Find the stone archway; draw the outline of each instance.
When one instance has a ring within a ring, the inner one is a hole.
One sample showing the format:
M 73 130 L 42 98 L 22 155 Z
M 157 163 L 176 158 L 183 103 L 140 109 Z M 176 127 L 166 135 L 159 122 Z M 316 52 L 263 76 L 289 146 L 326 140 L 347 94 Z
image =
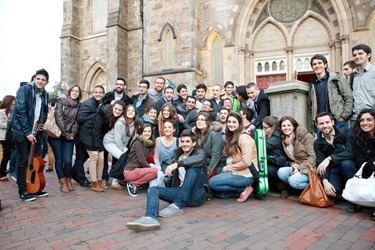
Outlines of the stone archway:
M 102 85 L 105 89 L 106 91 L 108 84 L 107 79 L 106 68 L 105 64 L 101 62 L 95 62 L 91 67 L 87 73 L 82 88 L 83 99 L 86 99 L 90 97 L 93 92 L 95 86 L 98 85 Z

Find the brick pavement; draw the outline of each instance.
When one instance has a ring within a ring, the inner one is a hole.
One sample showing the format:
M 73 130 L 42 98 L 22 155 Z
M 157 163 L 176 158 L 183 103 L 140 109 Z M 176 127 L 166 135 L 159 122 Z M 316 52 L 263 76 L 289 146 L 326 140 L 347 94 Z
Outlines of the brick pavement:
M 0 183 L 0 193 L 3 209 L 0 213 L 0 249 L 193 249 L 330 249 L 375 249 L 375 223 L 369 219 L 370 209 L 356 214 L 350 214 L 345 211 L 346 202 L 342 201 L 333 208 L 320 209 L 300 204 L 294 196 L 289 199 L 280 199 L 277 194 L 272 194 L 262 201 L 251 197 L 246 203 L 237 203 L 234 199 L 224 200 L 214 199 L 197 208 L 187 208 L 184 214 L 170 218 L 160 218 L 161 229 L 150 232 L 137 233 L 127 229 L 125 224 L 144 215 L 146 196 L 144 190 L 135 198 L 129 196 L 125 190 L 110 190 L 103 193 L 94 193 L 89 189 L 75 185 L 76 191 L 65 195 L 59 191 L 57 178 L 54 172 L 45 174 L 47 181 L 46 191 L 50 193 L 49 197 L 40 198 L 32 202 L 23 202 L 18 198 L 16 184 L 12 181 Z M 166 207 L 166 203 L 162 202 L 160 208 Z

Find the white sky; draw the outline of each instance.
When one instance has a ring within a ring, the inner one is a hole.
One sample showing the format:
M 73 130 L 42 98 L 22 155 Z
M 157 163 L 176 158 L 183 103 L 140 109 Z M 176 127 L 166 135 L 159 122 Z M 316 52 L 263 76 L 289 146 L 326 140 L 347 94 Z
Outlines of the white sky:
M 0 96 L 1 100 L 5 95 L 15 95 L 21 81 L 30 81 L 31 76 L 40 68 L 44 68 L 49 72 L 50 78 L 46 89 L 50 90 L 55 83 L 60 81 L 60 63 L 61 47 L 60 38 L 63 20 L 63 0 L 0 0 Z

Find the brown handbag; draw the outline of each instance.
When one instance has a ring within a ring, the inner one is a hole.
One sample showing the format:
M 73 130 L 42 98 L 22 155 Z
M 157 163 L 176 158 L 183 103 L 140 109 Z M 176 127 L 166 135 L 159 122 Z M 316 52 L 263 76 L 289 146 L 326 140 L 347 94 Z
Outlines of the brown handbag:
M 212 178 L 214 176 L 218 175 L 219 173 L 215 170 L 219 163 L 221 159 L 221 157 L 219 157 L 219 158 L 215 164 L 211 169 L 211 170 L 208 171 L 208 179 Z
M 309 183 L 299 197 L 300 202 L 304 204 L 316 207 L 330 207 L 334 205 L 334 204 L 333 200 L 329 198 L 325 192 L 323 187 L 322 182 L 315 169 L 309 163 L 310 172 L 308 173 L 309 179 Z

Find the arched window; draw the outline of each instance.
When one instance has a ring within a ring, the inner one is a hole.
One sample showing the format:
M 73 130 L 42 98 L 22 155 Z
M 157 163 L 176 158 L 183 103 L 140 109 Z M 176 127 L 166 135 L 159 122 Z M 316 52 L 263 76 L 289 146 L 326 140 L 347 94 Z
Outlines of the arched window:
M 257 68 L 257 72 L 262 72 L 262 64 L 260 63 L 258 63 Z
M 280 61 L 279 69 L 281 70 L 285 70 L 285 62 L 284 61 Z
M 272 67 L 272 71 L 277 71 L 277 63 L 274 61 L 273 60 Z
M 106 29 L 108 14 L 108 0 L 92 0 L 92 31 L 93 33 L 97 33 L 105 31 Z
M 299 58 L 296 62 L 296 67 L 299 71 L 301 69 L 302 65 L 302 63 L 300 59 Z
M 165 63 L 165 68 L 173 68 L 174 64 L 173 62 L 174 54 L 173 39 L 173 35 L 170 29 L 166 29 L 166 32 L 164 42 Z
M 308 58 L 307 57 L 304 61 L 304 69 L 310 69 L 311 65 L 310 67 L 310 62 Z
M 211 57 L 212 67 L 212 83 L 215 84 L 221 84 L 223 81 L 223 47 L 221 39 L 218 37 L 216 37 L 213 42 L 212 45 Z
M 270 69 L 269 63 L 267 61 L 265 64 L 265 70 L 267 73 Z

